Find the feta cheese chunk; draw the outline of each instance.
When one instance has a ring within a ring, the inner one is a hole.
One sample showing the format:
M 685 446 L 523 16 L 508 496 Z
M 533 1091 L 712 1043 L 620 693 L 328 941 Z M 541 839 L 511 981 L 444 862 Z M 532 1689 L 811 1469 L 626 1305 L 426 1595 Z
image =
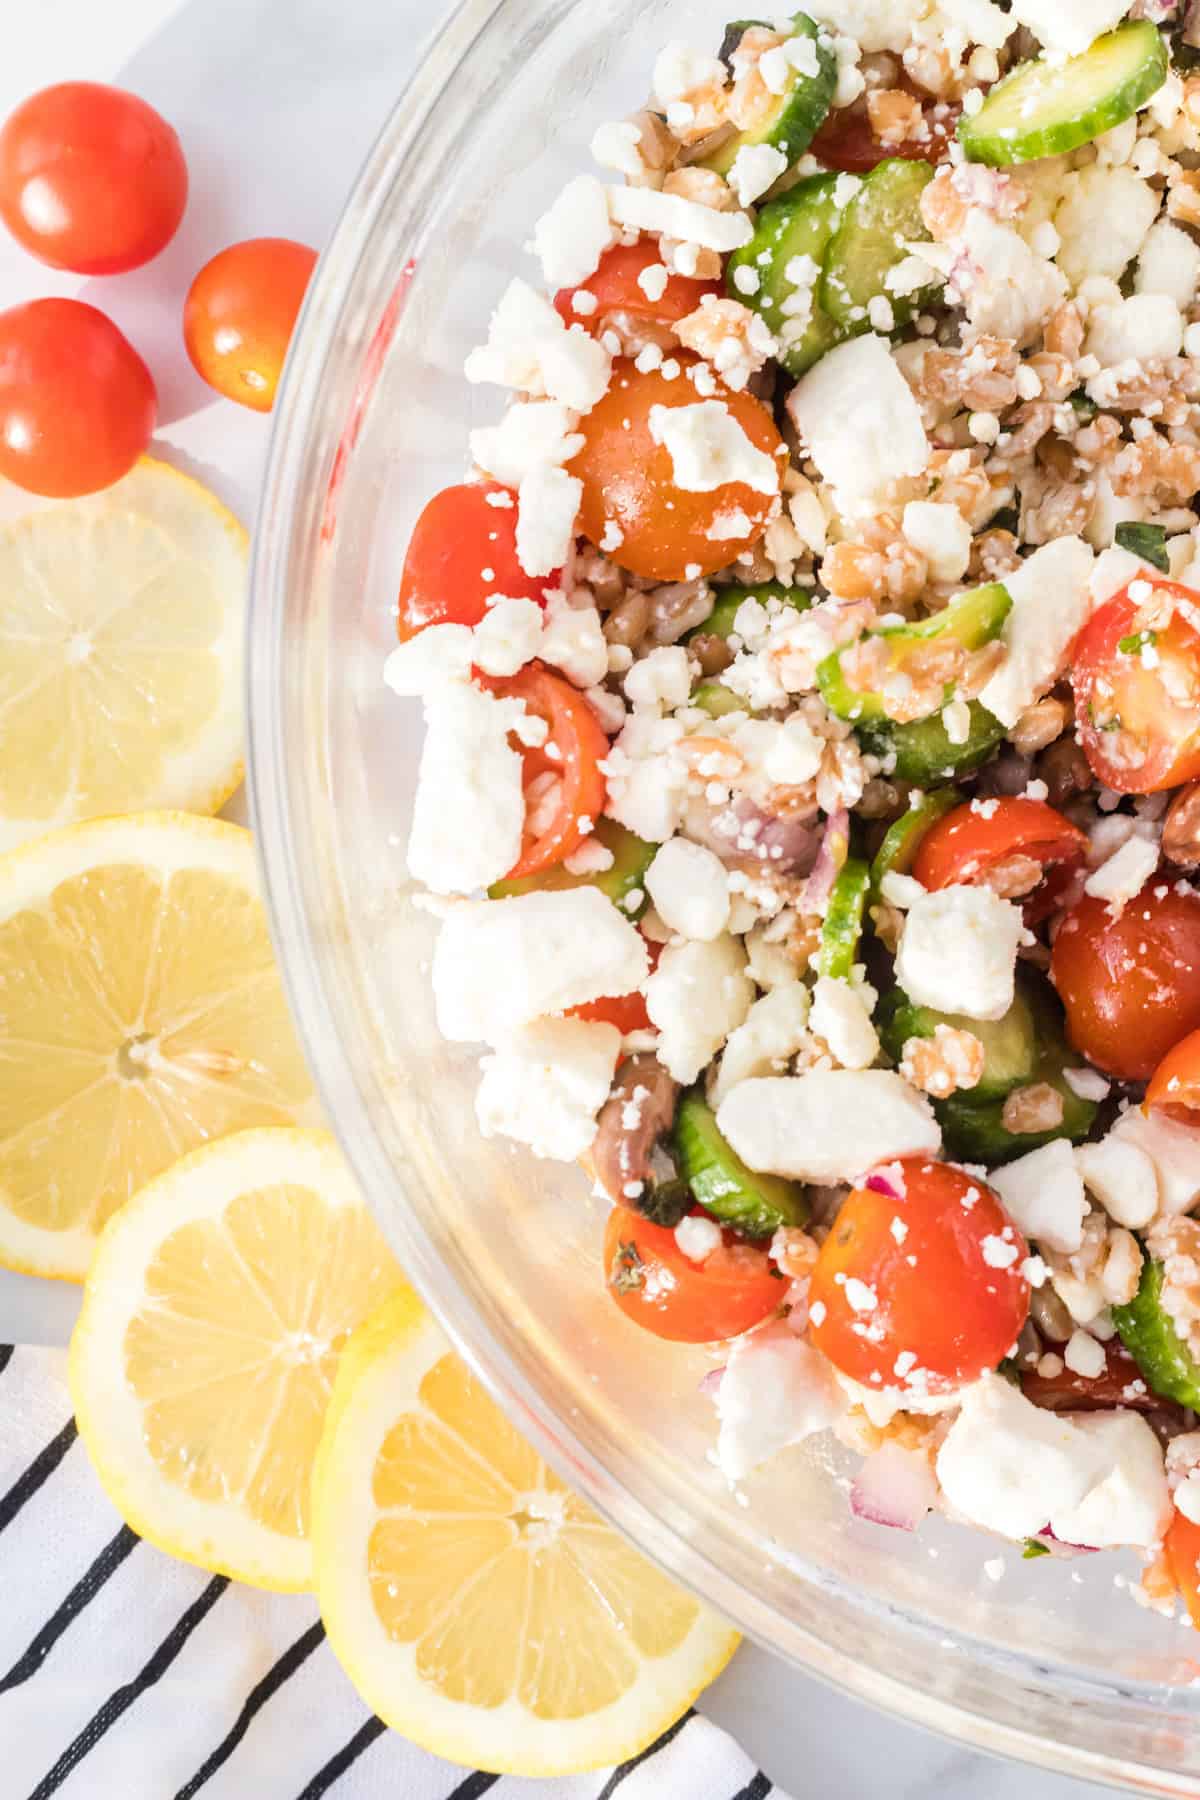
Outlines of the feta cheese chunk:
M 673 710 L 686 704 L 690 693 L 692 678 L 687 650 L 682 645 L 658 646 L 637 659 L 628 672 L 624 684 L 625 697 L 637 709 Z
M 582 449 L 585 439 L 575 428 L 579 418 L 574 412 L 554 401 L 516 402 L 511 405 L 498 426 L 477 428 L 469 433 L 471 455 L 481 469 L 509 487 L 517 487 L 524 478 L 535 470 L 550 465 L 562 465 Z
M 664 110 L 673 101 L 682 100 L 699 89 L 712 87 L 723 88 L 727 80 L 727 71 L 723 63 L 709 52 L 696 49 L 680 40 L 672 39 L 660 50 L 655 60 L 652 81 L 654 96 Z
M 929 1101 L 893 1071 L 816 1071 L 800 1076 L 749 1079 L 734 1086 L 718 1107 L 718 1127 L 735 1151 L 753 1170 L 822 1182 L 852 1181 L 879 1163 L 910 1154 L 937 1154 L 942 1139 Z
M 1138 254 L 1154 222 L 1161 203 L 1160 194 L 1130 168 L 1092 165 L 1061 177 L 1060 198 L 1052 221 L 1062 240 L 1055 260 L 1074 288 L 1097 276 L 1119 281 L 1130 261 Z M 1048 5 L 1056 5 L 1058 0 L 1047 0 Z
M 612 364 L 609 350 L 579 327 L 569 329 L 550 302 L 517 277 L 504 292 L 490 322 L 487 345 L 473 350 L 465 361 L 465 374 L 472 383 L 494 383 L 538 397 L 548 397 L 579 413 L 589 411 L 606 391 Z
M 476 1097 L 476 1115 L 484 1136 L 501 1134 L 529 1146 L 536 1157 L 572 1161 L 588 1149 L 595 1136 L 597 1114 L 608 1097 L 620 1050 L 620 1033 L 613 1025 L 570 1018 L 543 1018 L 518 1029 L 496 1053 L 481 1058 L 482 1079 Z
M 436 687 L 426 705 L 427 732 L 422 749 L 407 856 L 410 874 L 435 894 L 469 894 L 502 878 L 519 860 L 525 813 L 521 755 L 509 744 L 509 734 L 525 709 L 519 701 L 499 700 L 465 681 Z
M 487 900 L 454 908 L 443 922 L 434 953 L 432 975 L 440 1031 L 451 1042 L 483 1042 L 503 1048 L 519 1025 L 602 997 L 630 993 L 644 983 L 649 966 L 645 943 L 637 930 L 597 888 L 586 886 L 564 891 L 544 891 L 495 901 Z
M 988 1178 L 1014 1222 L 1025 1236 L 1060 1254 L 1070 1255 L 1081 1248 L 1083 1219 L 1088 1209 L 1083 1177 L 1076 1163 L 1071 1144 L 1063 1139 L 1057 1139 L 993 1171 Z
M 910 46 L 915 23 L 929 12 L 928 0 L 812 0 L 805 10 L 814 21 L 851 40 L 866 54 L 887 51 L 899 53 Z
M 871 511 L 880 493 L 892 482 L 923 473 L 931 452 L 917 402 L 884 338 L 868 333 L 830 351 L 795 385 L 786 402 L 787 409 L 807 451 L 825 481 L 835 489 L 842 509 L 850 514 Z
M 1157 1184 L 1156 1216 L 1171 1216 L 1190 1211 L 1200 1199 L 1200 1159 L 1197 1155 L 1194 1128 L 1170 1119 L 1159 1108 L 1148 1113 L 1139 1107 L 1132 1107 L 1117 1120 L 1107 1139 L 1136 1147 L 1148 1157 L 1154 1168 Z
M 501 595 L 496 597 L 473 632 L 473 661 L 475 666 L 486 674 L 502 677 L 513 675 L 538 653 L 542 635 L 542 610 L 535 601 L 522 597 L 506 597 Z
M 719 211 L 678 195 L 664 193 L 647 187 L 610 186 L 607 190 L 609 213 L 614 223 L 624 228 L 668 237 L 727 254 L 747 244 L 753 235 L 753 226 L 747 214 L 741 211 Z
M 716 1407 L 720 1425 L 716 1455 L 721 1470 L 731 1482 L 737 1482 L 778 1452 L 832 1426 L 845 1411 L 845 1399 L 827 1360 L 782 1322 L 774 1322 L 733 1339 L 716 1397 Z
M 609 217 L 606 190 L 599 180 L 589 175 L 581 175 L 568 182 L 546 213 L 539 218 L 534 229 L 534 248 L 541 261 L 543 276 L 551 289 L 576 286 L 587 280 L 596 270 L 604 251 L 614 242 L 615 236 Z
M 549 576 L 562 568 L 571 553 L 575 532 L 575 523 L 582 497 L 582 481 L 558 467 L 541 466 L 533 469 L 523 478 L 519 486 L 516 546 L 518 560 L 525 573 L 534 576 Z
M 738 1083 L 752 1077 L 780 1073 L 806 1042 L 810 1000 L 806 985 L 796 978 L 790 967 L 786 978 L 755 1002 L 743 1023 L 729 1035 L 711 1092 L 712 1103 L 717 1106 Z M 761 946 L 750 940 L 751 970 L 757 975 L 753 951 Z
M 1095 1548 L 1126 1546 L 1148 1548 L 1159 1542 L 1171 1516 L 1171 1501 L 1163 1465 L 1163 1453 L 1152 1429 L 1140 1415 L 1130 1410 L 1071 1414 L 1072 1428 L 1083 1438 L 1092 1473 L 1087 1490 L 1076 1503 L 1049 1509 L 1048 1518 L 1055 1536 L 1064 1542 Z
M 1200 286 L 1200 247 L 1187 232 L 1167 218 L 1162 218 L 1152 226 L 1140 249 L 1134 285 L 1136 293 L 1168 296 L 1182 313 L 1191 307 Z
M 961 296 L 973 334 L 1006 337 L 1020 343 L 1028 342 L 1067 293 L 1067 280 L 1053 263 L 1037 254 L 1018 232 L 978 206 L 969 210 L 962 237 L 953 242 L 963 247 L 964 260 L 956 262 L 951 271 L 950 289 Z M 934 247 L 921 246 L 930 261 L 938 260 Z
M 645 986 L 646 1008 L 651 1021 L 659 1030 L 658 1058 L 674 1079 L 689 1086 L 722 1047 L 730 1033 L 745 1021 L 755 997 L 754 985 L 746 972 L 746 955 L 739 941 L 726 934 L 709 943 L 695 942 L 667 946 Z M 627 992 L 628 988 L 605 991 Z
M 845 980 L 821 976 L 815 986 L 810 1017 L 810 1031 L 824 1040 L 835 1061 L 844 1069 L 857 1070 L 869 1068 L 878 1055 L 879 1043 L 878 1036 L 859 990 Z
M 1087 1188 L 1114 1222 L 1129 1229 L 1142 1229 L 1150 1223 L 1158 1209 L 1158 1179 L 1154 1163 L 1142 1148 L 1111 1133 L 1096 1143 L 1079 1146 L 1075 1151 L 1075 1161 Z
M 1026 26 L 1048 52 L 1064 56 L 1074 56 L 1086 51 L 1095 39 L 1110 30 L 1124 18 L 1130 7 L 1131 0 L 1013 0 L 1010 18 Z
M 766 144 L 756 145 L 745 144 L 738 152 L 729 173 L 729 181 L 736 194 L 740 205 L 744 207 L 750 205 L 769 189 L 788 168 L 788 158 L 784 152 Z
M 1110 912 L 1117 914 L 1137 896 L 1159 865 L 1159 846 L 1139 836 L 1131 836 L 1098 868 L 1089 875 L 1085 883 L 1085 894 L 1107 900 Z
M 652 441 L 667 448 L 676 485 L 686 492 L 712 492 L 731 483 L 747 486 L 757 492 L 773 496 L 779 492 L 780 470 L 778 461 L 756 447 L 724 401 L 708 400 L 677 406 L 654 405 L 650 409 L 649 428 Z
M 386 686 L 401 697 L 422 697 L 449 683 L 469 682 L 475 647 L 473 631 L 469 627 L 455 624 L 433 624 L 421 630 L 391 651 L 384 665 L 383 678 Z
M 906 918 L 895 965 L 897 981 L 915 1004 L 980 1020 L 1000 1020 L 1014 1000 L 1016 956 L 1025 929 L 1020 907 L 999 897 L 987 887 L 956 884 L 915 898 Z
M 1175 301 L 1165 294 L 1138 293 L 1114 305 L 1097 307 L 1091 312 L 1085 346 L 1086 353 L 1095 357 L 1106 370 L 1131 362 L 1179 356 L 1183 340 L 1183 320 Z M 1098 382 L 1094 379 L 1088 383 L 1089 393 L 1094 386 L 1103 398 Z
M 1004 576 L 1013 604 L 1001 634 L 1008 653 L 1006 661 L 980 692 L 981 703 L 1008 727 L 1014 726 L 1022 711 L 1039 699 L 1062 673 L 1071 643 L 1091 613 L 1093 600 L 1089 585 L 1094 563 L 1093 552 L 1080 537 L 1065 537 L 1040 547 L 1017 570 Z
M 543 617 L 543 631 L 537 654 L 541 660 L 557 668 L 576 686 L 587 689 L 604 681 L 608 668 L 608 645 L 604 637 L 600 615 L 594 606 L 573 607 L 565 594 L 550 592 Z
M 942 582 L 957 582 L 963 577 L 969 564 L 972 542 L 971 528 L 956 506 L 946 503 L 914 501 L 904 506 L 903 533 L 908 542 L 927 558 L 932 579 Z
M 728 875 L 724 865 L 711 849 L 676 835 L 658 850 L 646 873 L 644 885 L 663 923 L 672 931 L 692 940 L 710 941 L 719 937 L 728 925 L 730 906 Z

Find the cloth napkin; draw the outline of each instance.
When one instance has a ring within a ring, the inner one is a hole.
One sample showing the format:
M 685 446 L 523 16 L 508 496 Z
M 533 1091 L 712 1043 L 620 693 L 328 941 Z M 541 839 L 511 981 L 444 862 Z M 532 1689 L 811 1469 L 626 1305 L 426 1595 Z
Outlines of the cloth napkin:
M 611 1770 L 558 1780 L 534 1780 L 469 1771 L 427 1754 L 388 1730 L 359 1699 L 331 1653 L 310 1597 L 268 1595 L 175 1561 L 141 1541 L 115 1514 L 92 1471 L 73 1422 L 63 1351 L 0 1346 L 0 1794 L 10 1800 L 320 1800 L 542 1800 L 788 1800 L 724 1733 L 691 1710 L 644 1753 Z

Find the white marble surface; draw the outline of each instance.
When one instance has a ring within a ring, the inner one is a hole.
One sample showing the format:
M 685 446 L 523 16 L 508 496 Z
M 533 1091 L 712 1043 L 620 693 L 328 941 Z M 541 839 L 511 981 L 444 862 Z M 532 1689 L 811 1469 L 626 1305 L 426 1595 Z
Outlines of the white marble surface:
M 180 132 L 192 165 L 192 203 L 177 241 L 151 268 L 103 284 L 92 297 L 117 319 L 150 361 L 160 385 L 164 447 L 200 471 L 249 517 L 267 434 L 267 421 L 212 400 L 185 360 L 179 333 L 179 311 L 188 276 L 217 248 L 243 235 L 291 235 L 321 246 L 330 232 L 347 189 L 426 30 L 450 9 L 445 0 L 43 0 L 8 20 L 0 72 L 0 114 L 34 87 L 69 76 L 119 80 L 159 106 Z M 796 1796 L 887 1800 L 1082 1800 L 1108 1790 L 978 1756 L 872 1712 L 748 1646 L 703 1701 L 703 1709 L 736 1735 L 769 1773 Z M 75 1289 L 0 1274 L 0 1341 L 63 1342 L 77 1307 Z M 33 265 L 5 238 L 0 244 L 0 306 L 41 294 L 86 292 L 88 285 Z

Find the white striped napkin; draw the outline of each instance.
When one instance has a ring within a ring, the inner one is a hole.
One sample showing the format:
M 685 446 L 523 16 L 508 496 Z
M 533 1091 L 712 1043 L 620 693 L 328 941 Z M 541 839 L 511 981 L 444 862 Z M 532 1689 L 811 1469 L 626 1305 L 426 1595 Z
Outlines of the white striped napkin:
M 724 1733 L 691 1711 L 642 1755 L 612 1770 L 560 1780 L 529 1780 L 467 1771 L 426 1754 L 387 1730 L 360 1701 L 331 1654 L 311 1598 L 267 1595 L 174 1561 L 139 1540 L 116 1516 L 91 1470 L 73 1424 L 62 1351 L 0 1347 L 0 1794 L 9 1800 L 194 1800 L 466 1800 L 727 1800 L 788 1800 Z

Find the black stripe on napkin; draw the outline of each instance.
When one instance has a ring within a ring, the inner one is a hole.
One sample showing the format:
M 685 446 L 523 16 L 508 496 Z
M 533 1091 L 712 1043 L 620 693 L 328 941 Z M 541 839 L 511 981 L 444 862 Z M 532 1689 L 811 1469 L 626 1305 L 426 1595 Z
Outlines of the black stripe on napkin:
M 379 1717 L 370 1717 L 335 1756 L 320 1769 L 298 1796 L 298 1800 L 319 1800 L 332 1786 L 387 1728 Z M 29 1800 L 41 1800 L 41 1796 L 31 1796 Z
M 30 1794 L 27 1800 L 48 1800 L 109 1730 L 140 1697 L 157 1682 L 178 1657 L 189 1639 L 230 1584 L 228 1576 L 213 1577 L 132 1681 L 115 1690 Z
M 55 1471 L 75 1441 L 77 1434 L 75 1422 L 72 1418 L 45 1447 L 0 1500 L 0 1531 L 4 1530 L 15 1518 L 26 1503 Z
M 175 1800 L 191 1800 L 214 1773 L 227 1761 L 244 1737 L 257 1713 L 301 1666 L 323 1641 L 325 1634 L 323 1625 L 318 1621 L 290 1646 L 251 1691 L 231 1729 L 196 1772 L 177 1793 Z
M 476 1770 L 457 1786 L 446 1796 L 446 1800 L 478 1800 L 494 1786 L 500 1779 L 498 1775 Z
M 766 1800 L 772 1789 L 774 1783 L 760 1770 L 755 1775 L 751 1782 L 738 1791 L 731 1800 Z
M 14 1351 L 14 1346 L 10 1344 L 0 1345 L 0 1375 L 4 1372 L 12 1358 Z
M 128 1526 L 123 1526 L 100 1553 L 0 1682 L 0 1694 L 19 1685 L 36 1673 L 53 1647 L 141 1540 Z
M 618 1766 L 596 1798 L 596 1800 L 609 1800 L 628 1774 L 668 1745 L 680 1733 L 695 1714 L 695 1708 L 690 1708 L 657 1739 L 639 1754 Z

